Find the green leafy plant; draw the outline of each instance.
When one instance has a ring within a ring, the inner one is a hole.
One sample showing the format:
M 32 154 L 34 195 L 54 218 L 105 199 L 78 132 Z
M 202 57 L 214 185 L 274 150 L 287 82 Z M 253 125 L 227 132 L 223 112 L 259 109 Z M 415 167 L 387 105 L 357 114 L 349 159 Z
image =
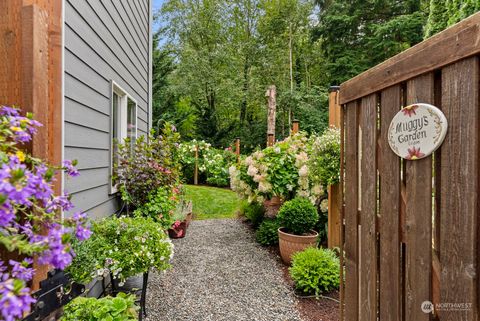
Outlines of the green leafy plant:
M 75 281 L 87 282 L 93 279 L 96 275 L 101 276 L 109 272 L 122 281 L 129 277 L 146 272 L 153 268 L 159 271 L 167 270 L 170 266 L 169 261 L 173 255 L 173 244 L 160 225 L 149 218 L 109 217 L 93 224 L 93 237 L 79 245 L 78 253 L 69 269 Z
M 122 293 L 120 293 L 115 297 L 108 296 L 99 299 L 95 298 L 78 297 L 65 306 L 62 321 L 76 321 L 80 320 L 97 321 L 123 321 L 138 320 L 138 308 L 135 304 L 135 296 Z
M 278 244 L 279 240 L 278 235 L 278 230 L 281 226 L 280 222 L 276 219 L 269 219 L 263 221 L 256 232 L 256 241 L 262 245 L 268 246 Z
M 254 202 L 250 203 L 246 203 L 243 207 L 243 212 L 245 216 L 252 224 L 256 229 L 262 222 L 264 218 L 264 214 L 265 212 L 263 207 L 261 204 Z
M 305 293 L 318 295 L 324 292 L 328 292 L 338 288 L 340 280 L 339 275 L 340 266 L 338 257 L 336 256 L 335 252 L 329 249 L 315 248 L 308 248 L 305 250 L 294 254 L 292 258 L 292 265 L 289 269 L 290 275 L 295 283 L 296 289 Z
M 313 204 L 307 199 L 302 198 L 295 198 L 295 199 L 285 202 L 279 211 L 277 218 L 281 222 L 282 226 L 286 228 L 288 232 L 292 233 L 296 235 L 300 235 L 304 234 L 308 232 L 314 227 L 317 222 L 319 218 L 317 211 Z
M 182 171 L 183 179 L 189 182 L 193 182 L 194 169 L 195 163 L 195 151 L 198 146 L 198 159 L 197 161 L 199 173 L 199 180 L 210 185 L 223 187 L 228 186 L 230 181 L 229 172 L 229 168 L 236 160 L 236 156 L 230 147 L 225 149 L 213 148 L 210 144 L 203 141 L 192 140 L 192 141 L 182 143 L 179 147 L 179 153 L 182 166 Z
M 147 140 L 144 135 L 136 139 L 132 148 L 129 139 L 126 139 L 123 144 L 118 144 L 118 161 L 114 167 L 113 183 L 119 188 L 123 200 L 133 208 L 140 208 L 143 206 L 150 206 L 148 203 L 155 197 L 158 189 L 162 187 L 169 187 L 172 189 L 178 186 L 180 165 L 177 151 L 178 147 L 179 135 L 171 124 L 166 123 L 163 130 L 159 136 L 155 137 L 153 131 L 149 136 Z
M 285 140 L 276 143 L 275 145 L 256 152 L 242 160 L 240 164 L 230 167 L 231 188 L 241 197 L 251 202 L 255 201 L 261 203 L 266 199 L 271 199 L 274 195 L 286 200 L 298 197 L 303 197 L 308 198 L 313 204 L 323 192 L 319 177 L 311 174 L 311 169 L 309 165 L 311 161 L 311 149 L 312 143 L 317 137 L 313 135 L 308 137 L 305 133 L 301 132 L 286 138 Z
M 148 217 L 152 218 L 155 222 L 159 223 L 164 229 L 168 229 L 170 227 L 174 220 L 172 217 L 173 213 L 179 202 L 180 189 L 176 187 L 167 186 L 164 186 L 157 188 L 156 193 L 151 193 L 148 197 L 148 201 L 139 207 L 134 211 L 134 215 L 138 217 Z

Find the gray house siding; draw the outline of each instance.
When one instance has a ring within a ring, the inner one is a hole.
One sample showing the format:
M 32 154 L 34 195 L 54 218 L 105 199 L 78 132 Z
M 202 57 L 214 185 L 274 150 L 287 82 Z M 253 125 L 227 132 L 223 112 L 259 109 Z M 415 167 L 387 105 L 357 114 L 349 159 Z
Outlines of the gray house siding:
M 87 211 L 92 218 L 108 216 L 117 210 L 120 204 L 117 195 L 110 195 L 111 95 L 113 80 L 137 101 L 137 125 L 138 136 L 147 134 L 151 117 L 150 108 L 150 41 L 150 0 L 64 0 L 64 33 L 64 159 L 78 159 L 78 166 L 81 175 L 73 179 L 65 179 L 64 187 L 71 195 L 76 210 Z

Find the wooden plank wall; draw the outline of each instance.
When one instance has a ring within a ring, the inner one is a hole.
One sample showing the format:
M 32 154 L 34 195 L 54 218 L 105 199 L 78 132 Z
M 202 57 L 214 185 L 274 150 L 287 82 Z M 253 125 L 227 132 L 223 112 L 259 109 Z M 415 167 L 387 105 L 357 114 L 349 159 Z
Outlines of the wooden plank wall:
M 343 143 L 345 222 L 343 261 L 345 280 L 342 289 L 342 320 L 351 321 L 431 321 L 479 321 L 479 313 L 479 236 L 480 104 L 480 58 L 474 55 L 429 72 L 422 73 L 408 80 L 348 102 L 343 106 L 345 139 Z M 442 109 L 449 123 L 446 139 L 437 152 L 430 156 L 416 161 L 401 160 L 389 148 L 387 133 L 391 120 L 402 107 L 417 102 L 432 103 Z M 426 313 L 420 308 L 425 301 L 433 302 L 435 309 L 434 313 Z
M 57 166 L 61 164 L 62 156 L 62 100 L 62 0 L 51 1 L 45 0 L 5 0 L 0 2 L 0 104 L 20 106 L 24 111 L 33 112 L 36 119 L 44 124 L 35 137 L 29 148 L 33 155 L 47 160 Z M 34 285 L 46 275 L 47 267 L 36 266 L 38 272 L 34 280 Z M 57 183 L 54 187 L 56 193 L 61 193 L 61 175 L 57 174 Z M 5 252 L 0 252 L 2 258 L 7 256 Z

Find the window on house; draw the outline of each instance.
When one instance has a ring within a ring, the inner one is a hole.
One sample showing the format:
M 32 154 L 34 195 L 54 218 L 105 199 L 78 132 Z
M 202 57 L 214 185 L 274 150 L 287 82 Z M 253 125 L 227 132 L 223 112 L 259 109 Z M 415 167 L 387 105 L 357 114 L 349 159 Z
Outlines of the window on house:
M 137 106 L 136 102 L 129 94 L 112 81 L 112 99 L 111 122 L 111 173 L 112 177 L 115 177 L 115 172 L 114 164 L 118 164 L 118 144 L 123 142 L 125 138 L 129 138 L 132 150 L 137 136 Z M 116 182 L 112 180 L 111 183 L 111 193 L 117 192 Z

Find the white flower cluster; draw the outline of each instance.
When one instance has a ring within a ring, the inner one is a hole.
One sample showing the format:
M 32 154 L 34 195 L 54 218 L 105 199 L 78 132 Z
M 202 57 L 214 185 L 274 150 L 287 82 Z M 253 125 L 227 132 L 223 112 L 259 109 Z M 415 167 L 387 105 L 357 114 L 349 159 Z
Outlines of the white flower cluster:
M 286 139 L 262 151 L 258 151 L 249 156 L 238 166 L 232 166 L 229 170 L 232 189 L 250 202 L 256 201 L 261 203 L 264 199 L 273 196 L 285 197 L 289 194 L 293 193 L 297 196 L 309 198 L 314 203 L 319 196 L 323 194 L 323 189 L 318 180 L 311 175 L 310 166 L 311 160 L 309 154 L 314 137 L 310 138 L 303 134 L 297 134 Z M 251 177 L 246 180 L 246 176 Z

